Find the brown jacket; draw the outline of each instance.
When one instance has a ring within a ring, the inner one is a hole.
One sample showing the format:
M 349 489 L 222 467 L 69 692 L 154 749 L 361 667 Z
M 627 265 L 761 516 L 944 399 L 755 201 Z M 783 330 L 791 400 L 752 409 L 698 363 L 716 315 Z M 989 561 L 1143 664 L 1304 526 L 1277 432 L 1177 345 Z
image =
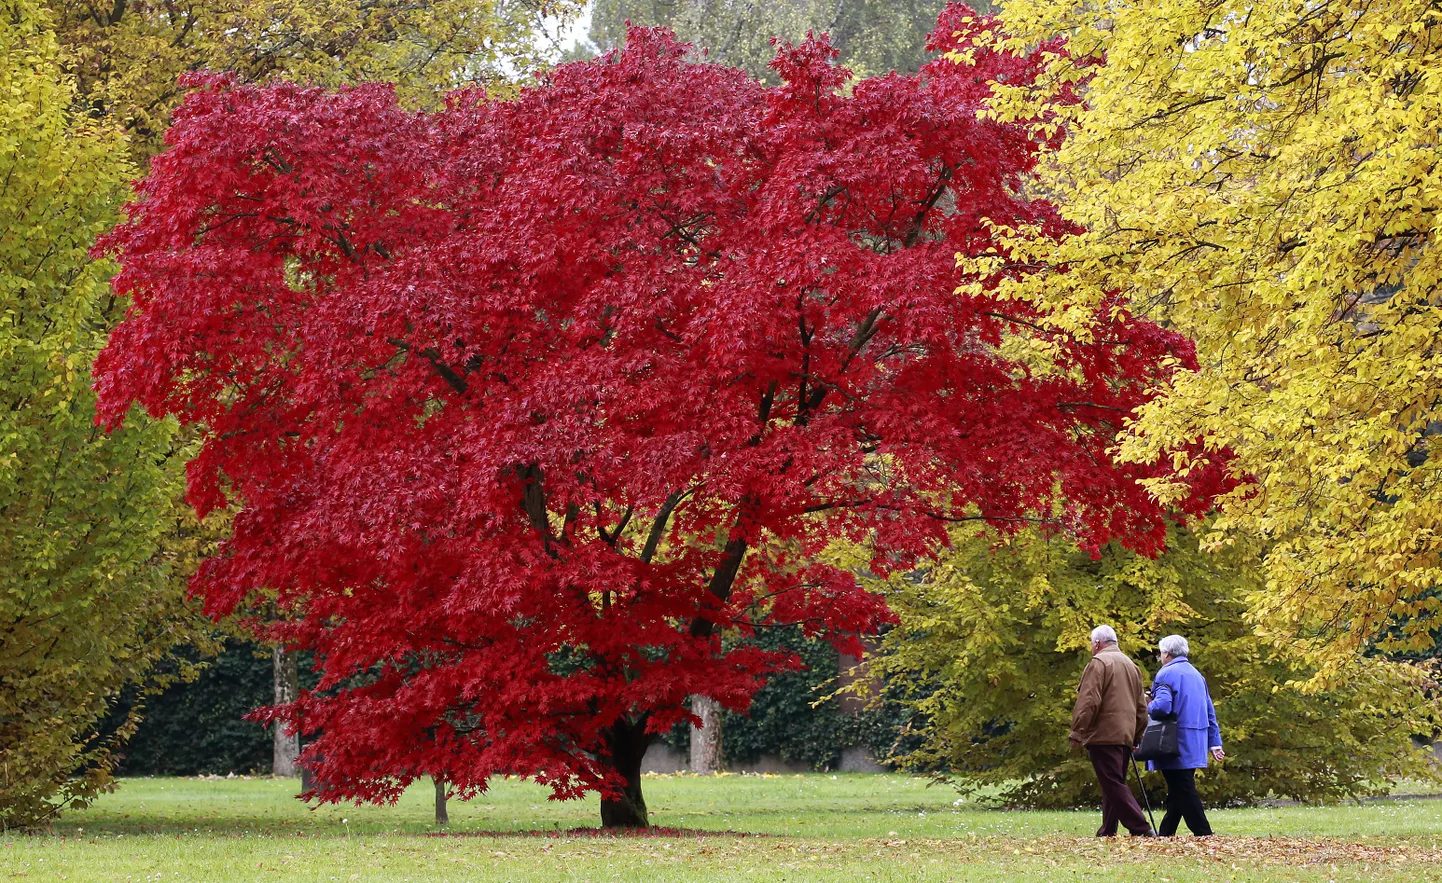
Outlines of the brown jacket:
M 1147 714 L 1140 669 L 1113 645 L 1105 648 L 1093 656 L 1083 672 L 1073 713 L 1070 739 L 1086 745 L 1135 745 L 1146 725 Z

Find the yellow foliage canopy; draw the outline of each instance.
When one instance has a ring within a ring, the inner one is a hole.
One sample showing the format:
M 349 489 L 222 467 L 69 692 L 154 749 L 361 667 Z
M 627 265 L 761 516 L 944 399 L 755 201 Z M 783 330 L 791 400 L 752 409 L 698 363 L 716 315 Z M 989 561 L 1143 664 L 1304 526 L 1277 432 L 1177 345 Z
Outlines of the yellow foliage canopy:
M 537 39 L 545 16 L 573 18 L 584 4 L 578 0 L 296 0 L 196 0 L 182 4 L 135 0 L 84 2 L 49 0 L 60 41 L 71 54 L 80 92 L 95 113 L 116 118 L 142 143 L 157 141 L 181 95 L 176 81 L 181 74 L 200 69 L 232 71 L 250 82 L 278 78 L 329 85 L 365 81 L 396 82 L 402 96 L 420 102 L 467 83 L 503 84 L 545 60 Z
M 1212 543 L 1238 530 L 1267 542 L 1266 583 L 1252 598 L 1259 626 L 1269 637 L 1298 645 L 1315 659 L 1336 662 L 1387 633 L 1394 650 L 1429 646 L 1442 583 L 1442 300 L 1442 254 L 1436 247 L 1442 191 L 1438 132 L 1442 119 L 1442 7 L 1427 0 L 1166 0 L 1128 4 L 1080 0 L 1009 0 L 1002 43 L 1025 45 L 1056 33 L 1068 37 L 1070 55 L 1053 57 L 1047 90 L 1084 82 L 1085 101 L 1052 120 L 1071 134 L 1052 162 L 1048 182 L 1087 231 L 1053 249 L 1016 236 L 1006 253 L 973 266 L 986 275 L 1011 263 L 1056 268 L 1002 283 L 1006 294 L 1056 304 L 1055 323 L 1068 324 L 1064 303 L 1089 303 L 1120 289 L 1132 310 L 1160 319 L 1196 339 L 1202 369 L 1182 377 L 1133 424 L 1121 452 L 1136 460 L 1168 455 L 1178 442 L 1202 436 L 1211 451 L 1229 448 L 1252 483 L 1223 502 Z M 1041 95 L 1000 86 L 992 113 L 1024 120 Z
M 123 305 L 108 295 L 111 264 L 92 261 L 87 254 L 95 236 L 112 225 L 134 172 L 120 134 L 71 115 L 75 87 L 61 70 L 59 47 L 44 13 L 33 0 L 0 0 L 0 829 L 46 821 L 65 804 L 83 804 L 109 785 L 114 750 L 135 727 L 136 715 L 115 717 L 109 730 L 100 725 L 121 690 L 158 688 L 174 676 L 176 666 L 159 666 L 179 645 L 205 643 L 175 572 L 185 553 L 165 515 L 181 490 L 173 421 L 138 420 L 109 436 L 97 428 L 88 366 Z

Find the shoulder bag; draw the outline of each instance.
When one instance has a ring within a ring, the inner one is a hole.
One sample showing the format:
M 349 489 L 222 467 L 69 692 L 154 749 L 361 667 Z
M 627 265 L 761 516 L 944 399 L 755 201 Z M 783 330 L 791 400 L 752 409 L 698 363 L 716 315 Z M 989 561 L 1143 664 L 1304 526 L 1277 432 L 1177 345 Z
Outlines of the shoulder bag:
M 1149 718 L 1147 726 L 1133 755 L 1139 761 L 1169 760 L 1180 757 L 1179 730 L 1176 714 L 1172 713 L 1159 718 Z

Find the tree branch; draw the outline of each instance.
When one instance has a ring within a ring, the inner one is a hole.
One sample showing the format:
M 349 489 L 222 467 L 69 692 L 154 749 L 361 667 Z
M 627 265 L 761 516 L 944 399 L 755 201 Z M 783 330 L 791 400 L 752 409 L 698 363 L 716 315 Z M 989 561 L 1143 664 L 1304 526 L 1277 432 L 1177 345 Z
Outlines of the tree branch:
M 615 528 L 609 532 L 602 526 L 601 521 L 603 514 L 602 505 L 598 502 L 593 505 L 597 519 L 597 531 L 603 541 L 615 548 L 621 534 L 628 525 L 634 511 L 634 507 L 628 506 L 620 518 Z
M 838 376 L 846 371 L 855 357 L 876 333 L 878 321 L 882 314 L 882 306 L 877 306 L 870 311 L 859 324 L 848 346 L 848 354 L 837 372 Z M 822 384 L 818 382 L 808 399 L 799 403 L 795 424 L 804 426 L 809 422 L 810 416 L 822 403 L 833 384 Z
M 544 486 L 544 477 L 540 464 L 527 464 L 515 467 L 516 474 L 524 483 L 521 504 L 533 528 L 541 534 L 546 552 L 553 557 L 557 554 L 552 548 L 553 537 L 550 530 Z
M 464 378 L 441 360 L 439 351 L 432 347 L 421 350 L 416 349 L 405 341 L 398 338 L 390 338 L 386 341 L 401 350 L 414 353 L 428 361 L 439 376 L 447 382 L 457 393 L 464 394 L 468 391 L 468 383 Z
M 661 538 L 664 534 L 668 522 L 677 506 L 692 490 L 678 490 L 669 495 L 659 511 L 652 525 L 640 558 L 643 563 L 650 563 L 654 556 Z
M 712 596 L 723 602 L 728 599 L 748 547 L 748 543 L 740 530 L 748 503 L 743 500 L 734 530 L 737 534 L 731 538 L 723 549 L 721 558 L 707 587 Z M 706 638 L 712 636 L 714 629 L 714 623 L 705 617 L 698 617 L 691 623 L 690 634 L 694 637 Z
M 927 215 L 945 191 L 947 184 L 955 172 L 950 166 L 944 165 L 931 191 L 913 221 L 912 225 L 903 241 L 905 247 L 911 247 L 915 244 L 924 228 L 924 223 Z

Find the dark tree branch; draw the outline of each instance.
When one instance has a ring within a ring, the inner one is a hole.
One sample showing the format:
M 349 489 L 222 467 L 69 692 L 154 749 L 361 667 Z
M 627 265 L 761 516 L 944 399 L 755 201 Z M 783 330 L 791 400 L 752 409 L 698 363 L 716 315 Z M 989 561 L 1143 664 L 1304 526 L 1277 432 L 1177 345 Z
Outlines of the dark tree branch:
M 848 354 L 837 372 L 838 376 L 846 371 L 856 356 L 874 336 L 878 329 L 878 321 L 882 314 L 882 307 L 878 306 L 870 311 L 859 324 L 848 346 Z M 796 424 L 805 426 L 809 421 L 810 415 L 820 407 L 829 391 L 836 384 L 824 384 L 818 382 L 812 391 L 809 398 L 799 403 Z
M 468 383 L 462 376 L 441 360 L 439 351 L 432 347 L 420 350 L 416 349 L 408 343 L 398 338 L 390 338 L 387 342 L 401 350 L 414 353 L 428 361 L 439 376 L 447 382 L 457 393 L 464 394 L 468 391 Z
M 871 502 L 873 498 L 864 498 L 866 499 L 848 500 L 839 500 L 821 504 L 816 504 L 806 507 L 803 511 L 808 514 L 844 508 L 854 508 L 865 505 Z
M 597 531 L 603 541 L 610 545 L 615 547 L 621 534 L 629 524 L 635 508 L 629 505 L 620 518 L 616 526 L 609 532 L 600 524 L 603 516 L 603 510 L 599 502 L 594 505 L 597 519 Z
M 1067 410 L 1081 408 L 1092 408 L 1112 411 L 1122 413 L 1131 413 L 1131 409 L 1089 402 L 1057 402 L 1056 408 Z
M 640 558 L 643 563 L 650 563 L 654 556 L 661 538 L 674 511 L 684 497 L 690 493 L 690 489 L 675 491 L 666 499 L 653 522 Z
M 926 217 L 946 190 L 949 181 L 954 173 L 952 167 L 943 165 L 937 181 L 916 216 L 904 240 L 904 246 L 909 248 L 916 243 L 924 229 Z
M 778 385 L 777 381 L 773 380 L 762 397 L 758 409 L 758 424 L 763 430 L 769 420 L 771 410 L 773 406 Z M 753 446 L 759 443 L 759 437 L 754 437 L 750 442 Z
M 741 529 L 747 504 L 743 501 L 742 512 L 738 513 L 737 524 L 734 530 L 735 534 L 724 547 L 721 558 L 707 587 L 709 592 L 720 601 L 725 601 L 729 598 L 742 561 L 748 548 L 748 544 Z M 714 623 L 706 617 L 698 617 L 691 623 L 690 634 L 694 637 L 709 638 L 714 632 Z
M 557 553 L 551 548 L 553 538 L 550 529 L 544 485 L 544 477 L 541 467 L 536 463 L 516 467 L 516 473 L 524 484 L 521 503 L 533 528 L 541 534 L 547 552 L 553 556 Z

